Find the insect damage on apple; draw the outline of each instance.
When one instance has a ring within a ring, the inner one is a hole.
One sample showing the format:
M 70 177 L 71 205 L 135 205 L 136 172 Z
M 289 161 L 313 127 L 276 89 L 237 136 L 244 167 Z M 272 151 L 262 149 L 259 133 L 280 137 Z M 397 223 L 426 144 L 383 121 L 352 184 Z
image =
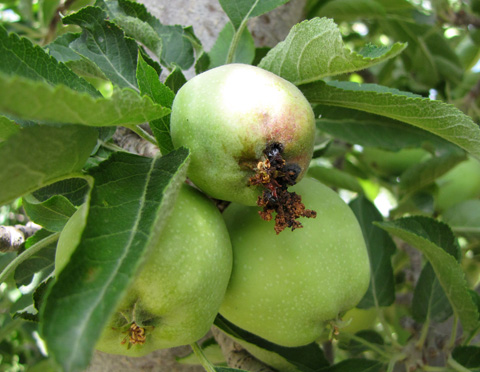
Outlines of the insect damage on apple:
M 281 143 L 275 142 L 267 145 L 264 151 L 265 158 L 257 164 L 254 175 L 249 180 L 250 185 L 262 185 L 264 189 L 261 196 L 258 196 L 257 205 L 263 208 L 259 213 L 263 220 L 269 221 L 273 218 L 272 213 L 276 212 L 275 221 L 275 230 L 278 235 L 281 232 L 287 227 L 293 230 L 303 227 L 298 218 L 303 217 L 312 218 L 316 218 L 316 212 L 305 208 L 305 206 L 301 201 L 301 196 L 293 192 L 288 192 L 288 187 L 294 185 L 301 169 L 296 163 L 286 163 L 282 156 L 284 147 Z

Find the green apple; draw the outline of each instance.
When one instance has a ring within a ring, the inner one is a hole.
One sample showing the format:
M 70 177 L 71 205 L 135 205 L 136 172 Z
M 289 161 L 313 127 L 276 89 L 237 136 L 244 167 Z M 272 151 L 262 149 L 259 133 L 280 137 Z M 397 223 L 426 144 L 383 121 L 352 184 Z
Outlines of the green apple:
M 184 184 L 180 191 L 173 210 L 162 233 L 161 240 L 148 257 L 108 325 L 104 329 L 96 348 L 103 352 L 133 356 L 142 356 L 157 349 L 168 348 L 192 343 L 205 335 L 210 328 L 222 302 L 232 269 L 232 255 L 230 239 L 222 216 L 214 204 L 197 190 Z M 68 243 L 78 241 L 78 230 L 73 224 L 65 227 L 57 248 L 56 267 L 57 275 L 68 260 L 76 246 Z
M 436 181 L 439 188 L 436 198 L 436 209 L 440 211 L 444 211 L 450 207 L 465 200 L 478 198 L 480 195 L 480 162 L 472 157 L 460 163 Z
M 233 267 L 231 279 L 219 313 L 236 325 L 269 341 L 285 346 L 300 346 L 317 340 L 324 331 L 325 323 L 357 305 L 367 290 L 370 279 L 370 268 L 368 254 L 361 229 L 355 216 L 347 204 L 332 190 L 314 179 L 305 178 L 291 189 L 302 195 L 302 199 L 317 211 L 317 218 L 303 220 L 303 229 L 276 235 L 272 228 L 273 222 L 258 221 L 256 208 L 232 203 L 223 213 L 231 236 L 233 252 Z
M 343 332 L 347 332 L 353 334 L 363 330 L 370 329 L 376 324 L 378 320 L 378 316 L 376 308 L 363 309 L 357 308 L 353 308 L 346 312 L 342 317 L 342 323 L 346 324 L 339 329 L 340 335 L 341 336 Z
M 214 198 L 250 205 L 255 205 L 263 190 L 260 185 L 250 185 L 250 179 L 255 173 L 255 169 L 259 163 L 265 159 L 265 152 L 270 145 L 277 144 L 282 148 L 282 156 L 288 166 L 297 170 L 296 179 L 300 180 L 305 173 L 312 157 L 315 134 L 315 124 L 314 115 L 310 105 L 297 87 L 276 75 L 257 67 L 241 64 L 230 64 L 207 71 L 188 81 L 178 92 L 173 103 L 170 128 L 174 147 L 186 146 L 191 150 L 191 163 L 188 176 L 202 190 Z
M 408 148 L 402 149 L 396 152 L 384 150 L 379 148 L 369 147 L 365 147 L 360 156 L 363 161 L 376 172 L 384 176 L 399 176 L 410 167 L 425 160 L 431 156 L 429 152 L 421 148 Z

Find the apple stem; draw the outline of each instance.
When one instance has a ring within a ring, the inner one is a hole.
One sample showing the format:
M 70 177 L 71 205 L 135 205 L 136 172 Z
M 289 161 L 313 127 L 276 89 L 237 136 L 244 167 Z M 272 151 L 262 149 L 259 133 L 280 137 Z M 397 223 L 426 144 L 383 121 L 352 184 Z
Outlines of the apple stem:
M 215 368 L 214 367 L 208 359 L 207 359 L 199 345 L 195 342 L 191 344 L 190 345 L 194 353 L 200 361 L 200 362 L 204 369 L 208 372 L 216 372 Z

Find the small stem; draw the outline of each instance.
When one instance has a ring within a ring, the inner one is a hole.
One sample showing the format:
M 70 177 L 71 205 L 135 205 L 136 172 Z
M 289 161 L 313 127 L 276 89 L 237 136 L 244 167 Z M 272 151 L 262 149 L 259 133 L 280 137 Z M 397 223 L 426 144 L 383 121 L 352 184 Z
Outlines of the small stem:
M 158 146 L 158 144 L 156 140 L 153 136 L 148 133 L 142 128 L 139 126 L 134 125 L 130 126 L 127 126 L 127 128 L 131 130 L 141 137 L 142 138 L 156 146 Z
M 425 341 L 428 335 L 430 324 L 430 320 L 428 316 L 427 318 L 424 324 L 423 324 L 419 340 L 417 341 L 416 346 L 419 349 L 423 348 Z
M 471 370 L 463 366 L 456 361 L 451 357 L 448 358 L 447 364 L 454 370 L 460 372 L 471 372 Z
M 459 321 L 458 316 L 455 315 L 453 321 L 452 330 L 450 340 L 448 346 L 448 348 L 452 349 L 455 347 L 455 343 L 457 335 L 458 321 Z
M 15 259 L 10 262 L 0 274 L 0 283 L 5 282 L 18 266 L 23 262 L 42 249 L 51 244 L 57 241 L 60 233 L 55 233 L 45 238 L 33 245 L 15 258 Z
M 245 28 L 250 15 L 253 10 L 257 5 L 259 1 L 260 0 L 256 0 L 255 2 L 250 9 L 250 10 L 242 21 L 238 29 L 234 34 L 232 41 L 230 45 L 229 50 L 227 55 L 226 64 L 230 64 L 230 63 L 234 62 L 234 58 L 235 54 L 237 48 L 242 35 Z
M 216 372 L 215 369 L 211 363 L 205 356 L 202 350 L 196 342 L 195 342 L 191 344 L 190 345 L 194 353 L 200 361 L 201 364 L 207 372 Z
M 367 347 L 371 350 L 375 352 L 384 358 L 388 360 L 391 359 L 391 356 L 385 352 L 382 348 L 362 338 L 346 332 L 342 334 L 342 335 Z
M 113 143 L 100 141 L 101 145 L 102 146 L 109 150 L 117 152 L 129 152 L 127 151 L 121 147 Z

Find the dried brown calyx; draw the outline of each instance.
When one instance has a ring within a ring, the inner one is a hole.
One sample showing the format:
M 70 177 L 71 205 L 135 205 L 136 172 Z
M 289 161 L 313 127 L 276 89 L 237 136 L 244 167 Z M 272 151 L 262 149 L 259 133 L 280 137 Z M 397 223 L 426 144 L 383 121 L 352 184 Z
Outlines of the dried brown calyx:
M 134 322 L 133 322 L 125 333 L 128 335 L 122 340 L 121 344 L 126 344 L 128 340 L 128 348 L 129 348 L 133 345 L 139 344 L 143 344 L 147 341 L 146 340 L 145 328 L 139 326 Z
M 304 204 L 301 201 L 301 196 L 293 192 L 288 192 L 288 187 L 294 185 L 301 170 L 299 166 L 293 163 L 287 164 L 282 156 L 284 148 L 282 144 L 278 143 L 272 143 L 267 145 L 264 151 L 264 160 L 259 162 L 255 169 L 255 175 L 249 179 L 251 185 L 262 185 L 264 189 L 261 196 L 259 196 L 256 204 L 263 208 L 259 213 L 262 219 L 268 221 L 272 219 L 275 211 L 275 231 L 278 234 L 288 227 L 294 229 L 304 227 L 297 219 L 301 217 L 316 218 L 316 211 L 306 209 Z

